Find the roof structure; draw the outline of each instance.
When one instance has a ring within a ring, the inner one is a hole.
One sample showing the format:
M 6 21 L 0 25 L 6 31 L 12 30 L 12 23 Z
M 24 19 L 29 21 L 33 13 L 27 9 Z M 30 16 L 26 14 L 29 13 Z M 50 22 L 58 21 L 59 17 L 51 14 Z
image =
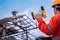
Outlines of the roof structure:
M 5 18 L 0 20 L 0 40 L 4 40 L 3 39 L 5 40 L 6 38 L 14 36 L 16 39 L 17 40 L 34 40 L 36 35 L 34 35 L 29 31 L 36 29 L 37 29 L 36 23 L 31 20 L 27 15 L 20 15 L 18 16 L 14 15 L 16 16 Z

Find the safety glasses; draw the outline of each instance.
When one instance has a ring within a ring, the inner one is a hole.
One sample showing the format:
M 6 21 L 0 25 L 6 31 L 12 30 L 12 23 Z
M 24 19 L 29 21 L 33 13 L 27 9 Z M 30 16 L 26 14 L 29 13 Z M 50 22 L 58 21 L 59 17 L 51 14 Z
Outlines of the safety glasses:
M 60 5 L 56 5 L 55 7 L 59 12 L 60 10 Z

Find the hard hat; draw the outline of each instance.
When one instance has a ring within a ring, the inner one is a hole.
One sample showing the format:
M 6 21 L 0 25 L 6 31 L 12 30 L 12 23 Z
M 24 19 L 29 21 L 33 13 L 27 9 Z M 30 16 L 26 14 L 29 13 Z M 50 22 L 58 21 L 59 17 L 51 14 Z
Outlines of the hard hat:
M 52 6 L 53 7 L 56 5 L 60 4 L 60 0 L 54 0 Z

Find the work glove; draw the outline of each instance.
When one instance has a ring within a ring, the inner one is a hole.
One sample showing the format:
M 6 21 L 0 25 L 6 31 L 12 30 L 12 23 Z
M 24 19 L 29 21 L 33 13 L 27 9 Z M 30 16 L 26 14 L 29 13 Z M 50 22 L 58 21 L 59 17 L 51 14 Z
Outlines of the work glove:
M 34 20 L 40 18 L 38 17 L 42 17 L 42 15 L 39 11 L 38 13 L 32 12 L 31 15 L 32 13 L 32 17 Z
M 42 18 L 42 13 L 40 12 L 39 11 L 36 15 L 36 19 L 40 18 L 41 16 Z

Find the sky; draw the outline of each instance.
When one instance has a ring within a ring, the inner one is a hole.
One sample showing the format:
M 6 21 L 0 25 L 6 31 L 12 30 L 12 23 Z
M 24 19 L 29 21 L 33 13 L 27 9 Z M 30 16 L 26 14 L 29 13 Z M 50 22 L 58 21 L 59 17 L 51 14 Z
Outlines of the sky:
M 53 13 L 51 5 L 52 5 L 52 0 L 0 0 L 0 19 L 3 18 L 10 16 L 12 16 L 11 11 L 16 10 L 18 10 L 19 14 L 18 12 L 19 15 L 25 13 L 26 13 L 26 14 L 31 16 L 31 12 L 36 12 L 36 14 L 39 10 L 41 6 L 44 6 L 45 9 L 47 14 L 47 19 L 49 19 L 52 15 Z
M 10 13 L 14 10 L 18 10 L 18 15 L 20 15 L 24 14 L 24 13 L 32 19 L 31 14 L 31 12 L 36 12 L 37 14 L 41 6 L 44 6 L 45 10 L 47 14 L 47 18 L 45 20 L 47 23 L 53 15 L 53 8 L 51 7 L 52 5 L 53 0 L 0 0 L 0 19 L 4 19 L 3 18 L 12 16 L 12 13 Z

